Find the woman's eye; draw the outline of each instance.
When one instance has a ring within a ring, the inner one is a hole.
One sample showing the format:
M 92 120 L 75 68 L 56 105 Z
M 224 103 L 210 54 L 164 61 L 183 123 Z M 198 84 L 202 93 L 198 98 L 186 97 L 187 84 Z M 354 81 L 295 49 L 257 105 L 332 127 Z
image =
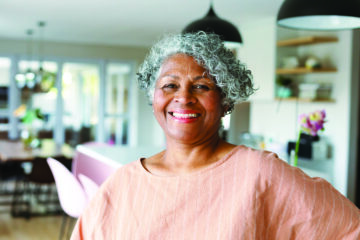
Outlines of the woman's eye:
M 200 85 L 194 85 L 194 89 L 209 90 L 210 90 L 210 87 L 206 85 L 198 84 Z
M 161 88 L 166 89 L 171 89 L 176 88 L 176 85 L 174 84 L 166 84 Z

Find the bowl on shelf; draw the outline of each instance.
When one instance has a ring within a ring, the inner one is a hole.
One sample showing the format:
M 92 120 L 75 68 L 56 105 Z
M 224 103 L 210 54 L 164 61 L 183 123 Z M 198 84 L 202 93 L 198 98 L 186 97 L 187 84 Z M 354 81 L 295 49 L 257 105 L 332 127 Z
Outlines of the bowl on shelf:
M 287 69 L 291 69 L 294 68 L 299 67 L 299 61 L 297 57 L 296 56 L 292 56 L 290 57 L 286 57 L 282 59 L 282 67 Z
M 331 99 L 331 94 L 332 88 L 331 84 L 322 84 L 318 87 L 317 92 L 317 98 L 320 99 Z
M 313 99 L 317 98 L 317 91 L 319 87 L 319 84 L 315 83 L 303 83 L 299 84 L 299 98 L 309 99 Z

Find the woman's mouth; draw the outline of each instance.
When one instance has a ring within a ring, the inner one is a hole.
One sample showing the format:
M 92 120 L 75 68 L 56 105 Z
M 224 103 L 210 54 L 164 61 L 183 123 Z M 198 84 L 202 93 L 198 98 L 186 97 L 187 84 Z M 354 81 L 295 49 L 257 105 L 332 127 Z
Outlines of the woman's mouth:
M 169 113 L 173 118 L 173 119 L 177 121 L 186 123 L 191 122 L 192 122 L 198 119 L 198 117 L 202 114 L 198 113 L 187 113 L 173 112 L 169 112 Z
M 195 118 L 201 115 L 197 113 L 183 113 L 169 112 L 171 115 L 177 118 Z

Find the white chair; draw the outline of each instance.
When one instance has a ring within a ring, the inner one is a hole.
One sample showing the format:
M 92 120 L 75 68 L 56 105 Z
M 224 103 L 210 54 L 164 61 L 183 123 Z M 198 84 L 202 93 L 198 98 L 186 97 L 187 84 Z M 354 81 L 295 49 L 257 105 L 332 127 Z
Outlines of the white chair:
M 73 218 L 77 218 L 80 216 L 88 202 L 87 196 L 81 184 L 69 170 L 62 164 L 58 161 L 52 158 L 48 158 L 47 161 L 54 177 L 59 199 L 62 208 L 66 214 Z M 66 229 L 67 217 L 64 215 L 63 221 L 61 227 L 60 234 L 59 238 L 62 239 L 63 234 Z M 67 236 L 70 232 L 69 226 L 67 228 Z
M 91 179 L 85 175 L 81 174 L 78 175 L 78 176 L 83 187 L 87 196 L 88 201 L 90 201 L 94 195 L 95 195 L 99 188 L 99 185 L 98 185 Z

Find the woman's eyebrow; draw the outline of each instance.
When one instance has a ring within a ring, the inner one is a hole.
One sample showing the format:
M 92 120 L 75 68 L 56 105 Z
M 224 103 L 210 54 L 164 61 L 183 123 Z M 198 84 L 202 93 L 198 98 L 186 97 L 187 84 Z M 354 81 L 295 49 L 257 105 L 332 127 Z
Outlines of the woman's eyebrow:
M 210 80 L 210 78 L 206 75 L 200 75 L 193 78 L 194 82 L 195 81 L 199 80 L 204 79 Z
M 180 79 L 180 77 L 178 75 L 174 74 L 167 74 L 159 76 L 159 79 L 167 78 Z M 206 79 L 210 80 L 211 79 L 207 76 L 209 75 L 204 74 L 206 75 L 202 75 L 196 76 L 192 79 L 195 81 L 197 81 L 202 79 Z
M 159 79 L 170 77 L 169 78 L 179 79 L 179 76 L 172 74 L 167 74 L 159 76 Z

